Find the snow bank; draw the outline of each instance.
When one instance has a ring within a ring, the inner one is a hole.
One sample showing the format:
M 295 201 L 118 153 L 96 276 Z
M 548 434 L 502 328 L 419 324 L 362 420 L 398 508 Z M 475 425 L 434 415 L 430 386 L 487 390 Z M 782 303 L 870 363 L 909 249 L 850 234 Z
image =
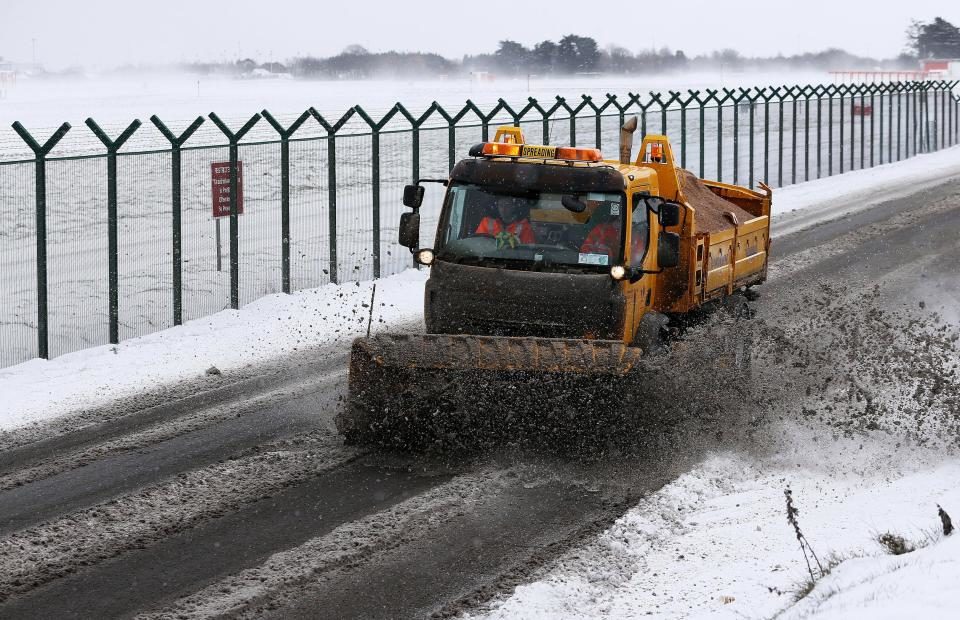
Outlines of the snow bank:
M 929 154 L 920 155 L 901 161 L 798 184 L 775 190 L 773 206 L 773 236 L 788 234 L 824 220 L 861 210 L 889 200 L 908 195 L 960 175 L 960 145 Z
M 59 416 L 81 408 L 94 406 L 146 390 L 200 377 L 213 366 L 224 373 L 284 356 L 302 349 L 327 346 L 346 348 L 353 338 L 366 333 L 373 282 L 327 286 L 286 295 L 267 296 L 236 311 L 228 310 L 157 333 L 123 342 L 116 346 L 101 346 L 65 355 L 49 361 L 38 359 L 0 370 L 0 430 L 7 430 Z M 412 270 L 378 281 L 372 321 L 373 330 L 393 327 L 408 329 L 422 317 L 423 286 L 428 272 Z
M 813 619 L 826 620 L 842 618 L 848 620 L 897 620 L 908 617 L 931 618 L 955 618 L 960 608 L 960 589 L 956 588 L 960 580 L 960 536 L 953 535 L 930 546 L 904 555 L 854 559 L 844 563 L 825 579 L 802 601 L 781 616 L 785 620 Z
M 802 618 L 813 609 L 837 618 L 871 601 L 878 613 L 864 617 L 902 617 L 919 593 L 906 580 L 888 592 L 887 584 L 902 575 L 904 580 L 944 571 L 922 587 L 931 594 L 960 575 L 955 539 L 927 549 L 891 559 L 876 540 L 887 531 L 918 542 L 940 527 L 936 507 L 938 503 L 960 515 L 960 492 L 955 483 L 960 472 L 960 463 L 953 454 L 902 445 L 894 439 L 824 439 L 821 432 L 786 427 L 772 456 L 747 456 L 736 453 L 717 454 L 638 504 L 589 547 L 565 558 L 543 581 L 523 586 L 489 614 L 488 618 L 634 618 L 644 616 L 668 618 L 767 618 L 792 606 L 797 592 L 809 577 L 794 532 L 786 520 L 784 488 L 791 487 L 803 532 L 824 563 L 859 555 L 864 558 L 840 566 L 785 617 Z M 934 611 L 959 596 L 941 593 L 926 603 Z M 899 616 L 883 600 L 901 593 Z

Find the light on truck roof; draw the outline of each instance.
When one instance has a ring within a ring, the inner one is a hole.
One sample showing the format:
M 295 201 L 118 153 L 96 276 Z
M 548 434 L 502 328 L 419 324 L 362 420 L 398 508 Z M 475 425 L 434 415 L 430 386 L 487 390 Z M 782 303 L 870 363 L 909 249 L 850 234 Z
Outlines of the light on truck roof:
M 560 159 L 584 161 L 597 162 L 602 161 L 602 155 L 599 149 L 590 148 L 561 147 L 557 149 L 557 158 Z
M 501 156 L 516 157 L 520 156 L 522 145 L 511 143 L 492 142 L 483 144 L 482 154 L 486 156 Z
M 535 158 L 593 162 L 602 162 L 602 156 L 599 150 L 594 148 L 560 147 L 541 145 L 534 145 L 498 142 L 489 142 L 476 146 L 470 150 L 470 156 L 490 156 Z

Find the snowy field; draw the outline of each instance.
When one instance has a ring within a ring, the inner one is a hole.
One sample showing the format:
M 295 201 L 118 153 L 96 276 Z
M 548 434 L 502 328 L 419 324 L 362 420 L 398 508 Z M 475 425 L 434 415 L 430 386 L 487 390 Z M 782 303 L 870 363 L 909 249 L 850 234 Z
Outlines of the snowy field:
M 18 119 L 30 128 L 55 128 L 65 121 L 79 127 L 90 116 L 104 126 L 124 126 L 134 118 L 145 120 L 155 113 L 165 121 L 187 121 L 214 110 L 225 120 L 241 121 L 265 108 L 277 115 L 295 115 L 312 106 L 325 115 L 337 118 L 352 106 L 359 105 L 376 116 L 400 101 L 411 110 L 426 109 L 432 101 L 458 108 L 468 99 L 485 106 L 495 104 L 500 97 L 512 103 L 523 103 L 529 97 L 552 101 L 557 94 L 572 99 L 584 94 L 596 96 L 656 91 L 757 86 L 830 83 L 830 76 L 823 72 L 725 72 L 640 76 L 609 76 L 550 78 L 533 76 L 529 79 L 499 79 L 481 82 L 467 78 L 436 80 L 371 80 L 357 81 L 263 80 L 240 80 L 180 75 L 147 75 L 141 78 L 90 77 L 83 79 L 32 80 L 22 77 L 0 102 L 0 115 L 5 121 L 0 128 L 0 142 L 19 141 L 8 125 Z
M 179 133 L 193 116 L 215 110 L 235 129 L 252 113 L 267 106 L 286 125 L 311 104 L 333 120 L 353 104 L 362 104 L 376 119 L 398 98 L 417 116 L 432 100 L 459 108 L 468 96 L 489 111 L 501 95 L 519 110 L 528 95 L 552 100 L 558 94 L 576 99 L 587 92 L 600 102 L 606 94 L 726 86 L 817 82 L 826 77 L 818 74 L 689 75 L 654 78 L 592 78 L 506 81 L 478 84 L 463 80 L 439 82 L 338 82 L 199 80 L 168 76 L 129 83 L 98 79 L 71 82 L 21 81 L 0 104 L 6 118 L 21 120 L 41 138 L 65 118 L 74 124 L 47 167 L 51 355 L 55 356 L 108 342 L 106 210 L 106 160 L 68 157 L 104 150 L 81 121 L 90 113 L 115 137 L 133 116 L 144 120 L 155 111 Z M 699 144 L 700 116 L 696 110 L 687 112 L 685 126 L 679 110 L 668 111 L 665 130 L 682 149 L 683 164 L 706 177 L 746 183 L 751 180 L 750 144 L 754 147 L 751 179 L 778 186 L 826 175 L 860 167 L 898 157 L 889 140 L 890 115 L 885 140 L 878 124 L 864 150 L 850 149 L 848 99 L 845 124 L 840 126 L 841 102 L 834 102 L 832 130 L 827 125 L 829 106 L 799 105 L 794 126 L 792 105 L 771 108 L 769 120 L 763 106 L 755 107 L 751 141 L 748 106 L 726 106 L 720 132 L 716 107 L 707 110 L 704 120 L 705 143 Z M 367 126 L 355 115 L 336 138 L 337 265 L 330 264 L 329 144 L 320 125 L 310 118 L 291 147 L 291 279 L 293 289 L 307 289 L 338 281 L 370 280 L 374 275 L 372 141 Z M 150 151 L 165 146 L 159 132 L 148 122 L 128 142 L 118 160 L 120 333 L 122 341 L 170 327 L 173 323 L 170 153 Z M 0 284 L 5 302 L 0 309 L 0 367 L 36 357 L 34 165 L 26 163 L 0 164 L 0 237 Z M 239 225 L 241 304 L 281 291 L 281 264 L 279 148 L 274 130 L 261 119 L 239 150 L 245 173 L 245 212 Z M 217 269 L 216 225 L 210 214 L 210 162 L 227 160 L 227 148 L 212 146 L 185 151 L 183 160 L 184 316 L 189 321 L 229 307 L 228 225 L 221 228 L 221 270 Z M 380 140 L 380 274 L 396 274 L 409 267 L 409 256 L 395 246 L 402 186 L 413 178 L 412 140 L 407 121 L 398 116 L 386 126 Z M 446 176 L 452 144 L 444 121 L 436 114 L 420 133 L 420 177 Z M 545 140 L 541 120 L 522 123 L 530 141 L 571 142 L 570 121 L 561 117 L 549 123 Z M 482 139 L 481 127 L 465 121 L 452 137 L 454 158 Z M 6 125 L 0 127 L 0 160 L 26 156 L 21 142 Z M 440 192 L 428 192 L 422 231 L 424 243 L 433 238 Z M 616 143 L 619 119 L 615 112 L 601 118 L 601 140 L 608 153 Z M 577 119 L 576 143 L 595 144 L 596 121 L 590 116 Z M 222 144 L 223 138 L 208 120 L 189 144 Z M 663 131 L 663 117 L 653 108 L 645 115 L 648 132 Z M 907 109 L 898 107 L 895 118 L 906 136 Z M 761 133 L 768 123 L 771 131 L 768 144 Z M 821 119 L 821 133 L 807 135 Z M 490 125 L 510 121 L 504 114 Z M 853 125 L 859 145 L 861 125 Z M 831 130 L 834 149 L 826 148 Z M 841 152 L 840 133 L 848 143 Z

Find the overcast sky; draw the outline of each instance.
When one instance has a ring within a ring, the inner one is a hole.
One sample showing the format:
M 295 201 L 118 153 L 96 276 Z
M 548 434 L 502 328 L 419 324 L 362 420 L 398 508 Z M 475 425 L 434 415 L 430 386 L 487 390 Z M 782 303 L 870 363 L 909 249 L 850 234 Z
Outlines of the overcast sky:
M 331 1 L 261 0 L 165 0 L 157 3 L 134 0 L 0 0 L 0 56 L 16 61 L 31 62 L 35 47 L 37 60 L 55 69 L 74 64 L 106 67 L 124 64 L 235 59 L 239 56 L 281 60 L 297 55 L 329 56 L 356 42 L 372 50 L 433 51 L 452 58 L 493 50 L 499 40 L 510 38 L 528 45 L 572 33 L 594 37 L 603 46 L 616 43 L 633 51 L 666 46 L 693 55 L 731 46 L 746 55 L 790 54 L 836 47 L 875 57 L 893 57 L 904 48 L 904 32 L 911 19 L 929 20 L 938 15 L 960 24 L 960 3 L 955 0 L 913 0 L 909 2 L 824 0 L 777 1 L 769 0 L 687 0 L 683 2 L 630 2 L 485 0 L 479 3 L 445 0 Z M 483 7 L 483 14 L 472 14 L 473 7 Z

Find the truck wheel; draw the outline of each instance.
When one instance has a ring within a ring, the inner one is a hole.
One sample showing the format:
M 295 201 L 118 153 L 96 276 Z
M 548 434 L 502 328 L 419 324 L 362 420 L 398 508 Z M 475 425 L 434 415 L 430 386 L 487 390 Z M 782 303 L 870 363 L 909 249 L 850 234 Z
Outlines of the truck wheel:
M 649 311 L 642 318 L 633 339 L 632 345 L 640 348 L 645 356 L 651 355 L 655 355 L 663 351 L 666 345 L 666 340 L 669 318 L 664 315 L 657 312 Z

